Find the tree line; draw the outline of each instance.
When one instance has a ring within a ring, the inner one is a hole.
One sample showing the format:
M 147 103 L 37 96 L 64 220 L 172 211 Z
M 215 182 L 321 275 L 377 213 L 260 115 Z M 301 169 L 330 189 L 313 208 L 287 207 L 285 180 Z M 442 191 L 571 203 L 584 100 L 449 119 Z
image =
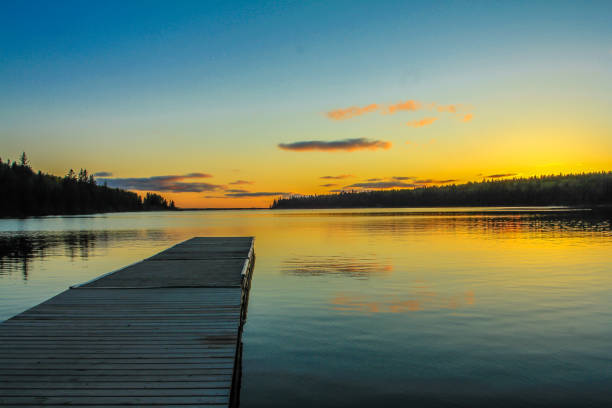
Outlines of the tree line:
M 116 188 L 110 188 L 105 185 L 98 185 L 93 175 L 89 174 L 86 169 L 80 169 L 78 173 L 72 169 L 63 177 L 47 174 L 40 171 L 36 172 L 32 169 L 25 153 L 23 153 L 19 162 L 9 160 L 5 162 L 0 159 L 0 216 L 7 217 L 99 213 L 106 212 L 172 210 L 176 208 L 173 200 L 169 202 L 159 194 L 147 193 L 144 199 L 136 193 Z
M 594 172 L 579 174 L 554 175 L 498 180 L 485 180 L 481 182 L 470 182 L 458 185 L 432 186 L 420 187 L 412 189 L 364 191 L 347 191 L 334 194 L 312 195 L 298 195 L 275 200 L 270 208 L 275 209 L 306 208 L 356 208 L 379 207 L 426 207 L 449 206 L 547 206 L 552 205 L 575 206 L 593 206 L 612 205 L 612 172 Z

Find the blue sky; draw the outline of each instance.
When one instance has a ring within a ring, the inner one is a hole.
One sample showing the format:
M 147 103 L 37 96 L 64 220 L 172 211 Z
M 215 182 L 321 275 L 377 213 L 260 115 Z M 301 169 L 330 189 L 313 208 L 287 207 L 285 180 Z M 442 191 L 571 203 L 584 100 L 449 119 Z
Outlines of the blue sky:
M 546 133 L 555 132 L 553 122 L 563 129 L 575 129 L 575 135 L 560 136 L 561 142 L 582 132 L 593 138 L 599 149 L 610 147 L 602 135 L 609 131 L 612 52 L 612 3 L 606 2 L 302 2 L 3 2 L 0 6 L 0 133 L 3 156 L 16 157 L 23 150 L 29 152 L 35 165 L 48 171 L 63 173 L 68 166 L 111 172 L 120 177 L 137 177 L 196 172 L 221 174 L 229 180 L 231 170 L 257 167 L 253 154 L 270 156 L 291 173 L 294 179 L 314 164 L 331 171 L 330 160 L 353 172 L 367 164 L 375 169 L 401 159 L 350 154 L 336 157 L 323 153 L 296 158 L 276 149 L 277 144 L 307 140 L 339 140 L 363 137 L 390 140 L 395 146 L 408 140 L 463 140 L 473 145 L 503 136 L 519 120 Z M 439 119 L 437 132 L 397 129 L 405 120 L 420 120 L 419 116 L 392 119 L 372 115 L 338 124 L 325 119 L 325 113 L 337 108 L 394 103 L 407 100 L 469 105 L 475 116 L 470 132 Z M 450 154 L 440 147 L 413 171 L 430 172 Z M 268 173 L 256 174 L 273 191 L 296 191 L 295 185 L 272 184 L 274 170 L 266 164 Z M 589 154 L 585 153 L 573 163 L 562 157 L 566 170 L 579 170 Z M 519 163 L 513 172 L 534 172 L 535 164 Z M 599 156 L 589 168 L 598 168 L 610 162 Z M 297 182 L 299 189 L 315 188 L 304 179 Z

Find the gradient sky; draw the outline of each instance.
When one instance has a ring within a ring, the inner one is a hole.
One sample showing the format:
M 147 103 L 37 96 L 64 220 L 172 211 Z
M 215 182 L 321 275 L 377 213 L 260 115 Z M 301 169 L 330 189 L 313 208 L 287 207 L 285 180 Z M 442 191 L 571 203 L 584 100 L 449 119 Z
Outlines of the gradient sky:
M 612 170 L 612 2 L 395 2 L 157 2 L 51 2 L 5 1 L 0 4 L 0 153 L 3 160 L 28 152 L 34 168 L 63 176 L 70 167 L 106 174 L 107 184 L 145 191 L 158 191 L 185 207 L 232 207 L 265 206 L 280 193 L 322 193 L 351 186 L 365 188 L 394 187 L 478 180 L 491 175 L 525 176 L 555 173 Z

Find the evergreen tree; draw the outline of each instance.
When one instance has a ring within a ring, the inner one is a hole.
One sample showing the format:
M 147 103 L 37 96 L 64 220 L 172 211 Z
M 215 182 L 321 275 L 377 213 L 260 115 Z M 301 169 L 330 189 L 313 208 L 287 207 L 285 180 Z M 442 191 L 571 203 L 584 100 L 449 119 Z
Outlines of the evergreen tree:
M 20 165 L 23 167 L 30 167 L 29 161 L 25 152 L 23 152 L 20 159 Z

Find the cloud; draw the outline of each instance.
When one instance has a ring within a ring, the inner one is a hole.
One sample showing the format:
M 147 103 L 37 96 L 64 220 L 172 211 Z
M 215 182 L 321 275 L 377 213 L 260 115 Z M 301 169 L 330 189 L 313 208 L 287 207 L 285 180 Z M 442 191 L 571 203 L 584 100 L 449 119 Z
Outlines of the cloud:
M 377 189 L 400 188 L 411 188 L 434 184 L 446 184 L 460 181 L 457 179 L 421 179 L 415 180 L 415 177 L 409 176 L 396 176 L 386 179 L 375 178 L 369 179 L 365 182 L 356 183 L 343 187 L 344 190 L 353 188 L 360 189 Z M 335 193 L 342 190 L 334 190 Z
M 248 192 L 248 190 L 240 189 L 230 189 L 226 190 L 226 192 L 231 193 L 244 193 Z
M 420 102 L 412 100 L 409 100 L 405 102 L 401 102 L 397 104 L 388 106 L 387 109 L 387 113 L 392 114 L 393 114 L 399 111 L 415 111 L 421 109 L 422 106 Z
M 393 114 L 397 113 L 399 111 L 414 111 L 419 110 L 423 107 L 420 102 L 413 100 L 407 100 L 407 101 L 387 106 L 383 108 L 381 105 L 375 103 L 362 107 L 355 106 L 343 109 L 338 109 L 327 112 L 327 117 L 333 120 L 343 120 L 369 113 L 379 110 L 383 110 L 384 113 Z
M 323 179 L 343 179 L 353 177 L 355 176 L 347 174 L 341 174 L 343 175 L 331 176 L 332 175 L 322 176 L 319 178 Z
M 466 114 L 462 119 L 462 122 L 468 122 L 472 120 L 473 118 L 473 114 L 469 113 L 470 114 Z
M 333 120 L 342 120 L 369 113 L 373 112 L 379 109 L 379 104 L 371 104 L 364 107 L 357 107 L 355 106 L 343 109 L 338 109 L 327 112 L 327 117 Z
M 239 192 L 235 193 L 226 193 L 225 195 L 228 197 L 238 198 L 247 197 L 256 197 L 279 196 L 287 196 L 291 194 L 292 193 L 286 192 Z
M 98 180 L 105 183 L 110 187 L 115 187 L 130 190 L 168 192 L 192 192 L 215 191 L 223 188 L 225 186 L 200 182 L 184 182 L 185 179 L 195 179 L 212 177 L 211 175 L 203 173 L 191 173 L 183 175 L 177 175 L 157 176 L 142 178 L 102 178 Z
M 421 127 L 429 125 L 435 122 L 438 118 L 434 117 L 427 117 L 420 120 L 411 121 L 406 123 L 408 126 L 417 127 Z
M 418 180 L 414 180 L 413 183 L 418 184 L 445 184 L 460 181 L 457 179 L 447 179 L 443 180 L 429 179 L 422 179 Z
M 458 109 L 458 105 L 449 105 L 443 106 L 445 105 L 440 105 L 436 108 L 438 112 L 445 112 L 456 113 Z
M 328 118 L 334 120 L 343 120 L 378 111 L 385 114 L 394 114 L 403 111 L 417 111 L 422 109 L 435 110 L 439 112 L 448 112 L 454 114 L 461 110 L 470 109 L 469 106 L 459 104 L 439 105 L 434 102 L 424 104 L 418 101 L 412 100 L 405 101 L 389 105 L 382 105 L 375 103 L 362 107 L 354 106 L 348 108 L 332 110 L 326 113 Z M 426 118 L 420 121 L 409 122 L 409 126 L 419 127 L 433 123 L 437 118 Z M 472 119 L 472 114 L 467 114 L 461 119 L 466 123 Z
M 369 149 L 367 150 L 388 149 L 391 147 L 391 143 L 386 141 L 376 140 L 372 140 L 364 138 L 356 138 L 333 141 L 304 141 L 286 144 L 281 143 L 277 146 L 283 150 L 300 151 L 311 151 L 315 150 L 324 151 L 351 151 Z
M 354 188 L 375 189 L 401 188 L 411 188 L 416 187 L 416 184 L 401 182 L 403 181 L 383 181 L 379 182 L 373 182 L 355 183 L 343 188 Z
M 190 173 L 186 175 L 182 176 L 166 176 L 169 177 L 190 178 L 208 178 L 212 177 L 212 175 L 204 173 L 194 172 L 196 173 Z
M 110 172 L 102 171 L 93 174 L 94 177 L 112 177 L 113 174 Z
M 321 187 L 334 187 L 338 185 L 333 183 L 327 183 L 329 184 L 323 184 L 319 186 Z
M 503 174 L 497 174 L 487 175 L 486 178 L 501 178 L 514 176 L 518 175 L 515 173 L 507 173 Z
M 238 180 L 228 183 L 231 185 L 241 185 L 254 184 L 254 182 L 253 181 L 243 180 Z

